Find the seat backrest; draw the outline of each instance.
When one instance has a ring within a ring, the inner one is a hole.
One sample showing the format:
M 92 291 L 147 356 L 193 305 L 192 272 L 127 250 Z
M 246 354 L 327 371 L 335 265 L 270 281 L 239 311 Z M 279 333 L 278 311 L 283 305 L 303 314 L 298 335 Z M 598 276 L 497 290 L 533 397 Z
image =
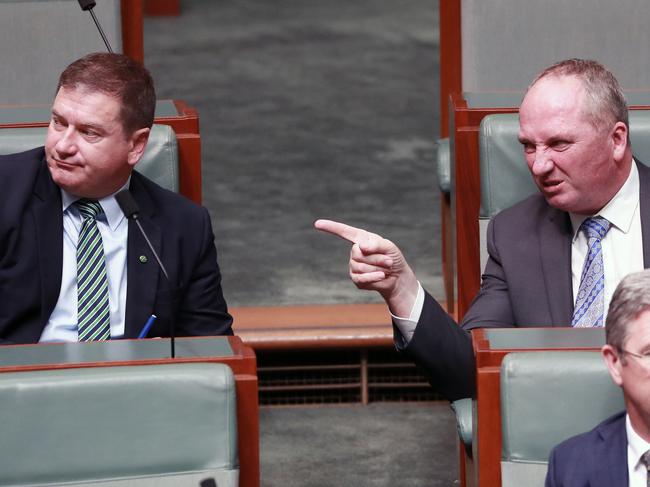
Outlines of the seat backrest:
M 147 146 L 144 155 L 136 167 L 138 171 L 161 186 L 175 192 L 179 192 L 179 161 L 177 141 L 174 131 L 170 126 L 154 124 L 152 128 Z M 25 151 L 44 144 L 47 130 L 44 126 L 35 128 L 14 128 L 0 129 L 0 154 L 10 154 Z
M 219 486 L 237 486 L 239 473 L 238 459 L 235 382 L 232 370 L 224 364 L 196 363 L 49 370 L 33 372 L 0 373 L 0 422 L 3 426 L 0 442 L 0 486 L 44 486 L 69 484 L 92 487 L 126 486 L 135 487 L 196 487 L 202 479 L 213 477 Z
M 488 222 L 494 215 L 533 194 L 537 191 L 527 166 L 521 145 L 518 140 L 519 121 L 517 114 L 497 114 L 487 116 L 481 121 L 479 137 L 480 161 L 480 185 L 481 189 L 479 221 L 480 228 L 481 270 L 485 267 L 487 256 L 485 236 Z M 634 156 L 646 165 L 650 165 L 650 110 L 631 110 L 629 114 L 630 134 Z
M 105 52 L 106 48 L 88 12 L 82 11 L 77 0 L 0 0 L 0 57 L 5 67 L 0 86 L 0 104 L 13 104 L 46 103 L 53 99 L 57 76 L 69 63 L 91 52 Z M 101 0 L 93 10 L 115 52 L 122 52 L 121 5 L 120 0 Z
M 555 445 L 572 436 L 590 430 L 603 420 L 625 408 L 622 392 L 612 381 L 600 353 L 593 351 L 553 351 L 549 352 L 524 352 L 507 354 L 501 365 L 501 420 L 502 442 L 502 486 L 543 486 L 546 473 L 546 465 L 551 450 Z

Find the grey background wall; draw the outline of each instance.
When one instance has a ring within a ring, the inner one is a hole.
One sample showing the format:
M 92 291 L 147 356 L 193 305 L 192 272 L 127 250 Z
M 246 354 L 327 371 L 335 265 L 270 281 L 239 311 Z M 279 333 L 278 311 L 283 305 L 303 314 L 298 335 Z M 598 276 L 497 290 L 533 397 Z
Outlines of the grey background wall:
M 646 53 L 650 42 L 650 3 L 646 0 L 539 0 L 533 1 L 511 0 L 462 0 L 462 60 L 463 90 L 470 91 L 524 90 L 540 70 L 556 61 L 571 57 L 596 58 L 614 72 L 625 89 L 650 88 L 650 56 Z
M 30 104 L 51 103 L 56 86 L 55 81 L 61 71 L 72 61 L 90 52 L 105 51 L 105 47 L 88 12 L 81 11 L 77 0 L 0 0 L 0 59 L 2 63 L 2 81 L 0 85 L 0 104 Z M 116 52 L 122 52 L 121 33 L 120 0 L 101 0 L 100 8 L 96 8 L 96 14 L 111 45 Z

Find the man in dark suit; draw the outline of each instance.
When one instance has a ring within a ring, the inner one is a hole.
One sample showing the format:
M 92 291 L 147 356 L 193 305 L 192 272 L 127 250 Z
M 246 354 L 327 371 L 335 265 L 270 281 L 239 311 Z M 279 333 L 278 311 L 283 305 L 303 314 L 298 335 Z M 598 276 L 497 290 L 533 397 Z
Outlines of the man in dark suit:
M 397 246 L 380 236 L 336 222 L 319 219 L 315 228 L 335 234 L 353 243 L 349 266 L 351 279 L 359 288 L 379 291 L 393 315 L 396 344 L 426 370 L 434 387 L 451 400 L 473 395 L 475 388 L 474 357 L 468 330 L 481 327 L 544 326 L 570 326 L 575 318 L 574 306 L 581 284 L 581 275 L 591 248 L 581 226 L 590 217 L 604 217 L 611 225 L 602 240 L 604 267 L 604 289 L 600 287 L 601 310 L 606 310 L 609 297 L 624 274 L 642 269 L 650 248 L 650 210 L 644 197 L 650 190 L 650 170 L 634 162 L 628 136 L 628 119 L 626 101 L 614 76 L 597 62 L 573 59 L 548 67 L 530 86 L 520 108 L 520 139 L 531 174 L 540 192 L 496 216 L 488 226 L 487 247 L 489 256 L 479 293 L 459 326 L 422 287 Z M 602 325 L 602 313 L 595 314 L 585 326 Z
M 133 170 L 143 154 L 153 122 L 155 103 L 153 81 L 144 67 L 122 55 L 100 53 L 89 55 L 69 65 L 60 77 L 44 147 L 0 158 L 0 278 L 0 343 L 27 343 L 137 337 L 151 314 L 158 317 L 147 336 L 168 336 L 172 321 L 179 336 L 232 334 L 230 318 L 222 292 L 211 225 L 207 211 L 181 196 L 163 189 Z M 126 219 L 115 199 L 115 194 L 128 188 L 140 209 L 139 219 L 169 273 L 166 279 L 134 222 Z
M 546 487 L 618 486 L 643 487 L 648 486 L 648 464 L 650 460 L 650 392 L 648 385 L 650 378 L 650 269 L 641 272 L 630 274 L 621 281 L 612 298 L 606 323 L 606 345 L 601 350 L 613 381 L 622 388 L 626 410 L 606 420 L 590 431 L 573 437 L 556 446 L 551 453 L 546 481 Z

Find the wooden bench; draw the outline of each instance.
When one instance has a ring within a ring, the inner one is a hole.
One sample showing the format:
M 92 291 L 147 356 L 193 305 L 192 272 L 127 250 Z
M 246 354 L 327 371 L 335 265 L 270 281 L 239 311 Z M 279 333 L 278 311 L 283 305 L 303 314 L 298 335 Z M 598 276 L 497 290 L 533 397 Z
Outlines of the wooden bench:
M 233 330 L 243 342 L 255 350 L 258 356 L 258 373 L 260 384 L 261 403 L 276 404 L 272 398 L 278 394 L 325 394 L 340 390 L 354 391 L 360 402 L 366 404 L 373 399 L 373 391 L 378 394 L 389 393 L 418 400 L 435 398 L 435 394 L 422 374 L 418 372 L 408 357 L 400 357 L 394 348 L 391 318 L 385 303 L 373 304 L 306 305 L 269 307 L 245 307 L 229 309 L 234 318 Z M 315 365 L 305 358 L 305 351 L 308 358 L 328 356 L 326 360 Z M 330 383 L 323 381 L 322 376 L 327 374 L 340 375 Z M 312 374 L 315 378 L 293 382 L 290 377 L 308 377 Z M 285 381 L 277 380 L 278 376 L 288 377 Z

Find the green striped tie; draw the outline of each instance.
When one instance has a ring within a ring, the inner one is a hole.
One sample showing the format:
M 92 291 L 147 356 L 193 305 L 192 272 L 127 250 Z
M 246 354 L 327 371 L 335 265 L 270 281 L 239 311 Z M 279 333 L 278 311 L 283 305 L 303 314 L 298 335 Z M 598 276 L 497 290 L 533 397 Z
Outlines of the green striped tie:
M 77 286 L 78 308 L 78 341 L 86 341 L 105 340 L 110 339 L 110 312 L 105 260 L 101 235 L 97 226 L 96 217 L 104 211 L 98 201 L 82 199 L 75 202 L 83 218 L 77 249 Z

